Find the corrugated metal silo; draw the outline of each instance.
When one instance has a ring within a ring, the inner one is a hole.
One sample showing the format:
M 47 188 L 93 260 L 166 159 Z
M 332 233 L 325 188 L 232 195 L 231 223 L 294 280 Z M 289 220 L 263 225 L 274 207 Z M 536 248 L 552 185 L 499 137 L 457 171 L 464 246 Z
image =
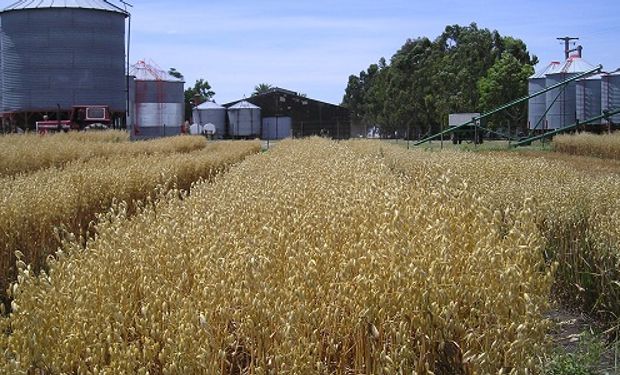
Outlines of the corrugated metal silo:
M 203 125 L 210 123 L 214 125 L 216 129 L 215 136 L 216 138 L 221 139 L 226 135 L 226 108 L 214 102 L 205 102 L 193 109 L 193 122 L 197 124 Z
M 78 104 L 109 105 L 113 112 L 124 112 L 126 107 L 125 59 L 125 11 L 105 1 L 97 0 L 71 0 L 61 1 L 42 0 L 38 1 L 18 1 L 0 13 L 1 86 L 2 108 L 3 112 L 27 112 L 56 110 L 58 105 L 65 111 Z
M 160 69 L 153 63 L 148 63 L 140 61 L 131 67 L 131 74 L 135 76 L 135 123 L 131 133 L 133 138 L 152 138 L 179 135 L 184 121 L 185 104 L 184 91 L 184 81 L 175 77 Z
M 228 108 L 228 114 L 230 127 L 229 132 L 230 136 L 235 137 L 243 137 L 260 136 L 261 132 L 261 108 L 246 101 L 242 101 Z
M 529 100 L 528 104 L 528 125 L 529 129 L 542 129 L 545 125 L 545 118 L 544 120 L 546 109 L 546 95 L 543 94 Z M 550 64 L 530 77 L 528 81 L 528 91 L 530 95 L 543 90 L 546 88 L 546 75 L 551 73 L 558 69 L 560 65 L 560 62 L 551 62 Z
M 607 74 L 602 76 L 601 85 L 601 96 L 602 102 L 601 106 L 603 111 L 611 111 L 620 109 L 620 71 L 613 72 L 615 73 Z M 620 114 L 611 117 L 611 121 L 615 124 L 620 124 Z
M 546 129 L 558 129 L 575 123 L 576 119 L 576 83 L 573 81 L 565 86 L 565 88 L 557 88 L 546 93 L 546 103 L 550 107 L 546 117 L 547 123 Z M 546 86 L 549 87 L 566 80 L 576 75 L 594 69 L 594 66 L 579 57 L 571 57 L 557 70 L 546 75 Z
M 601 74 L 593 76 L 587 78 L 578 80 L 576 83 L 576 120 L 583 121 L 601 115 Z M 588 123 L 590 124 L 601 124 L 600 120 L 593 122 Z

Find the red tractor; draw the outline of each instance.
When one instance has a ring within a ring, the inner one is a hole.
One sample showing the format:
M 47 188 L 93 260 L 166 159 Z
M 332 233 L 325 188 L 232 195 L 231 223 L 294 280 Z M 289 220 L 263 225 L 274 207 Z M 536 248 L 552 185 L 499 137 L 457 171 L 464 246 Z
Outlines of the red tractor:
M 109 128 L 111 124 L 110 111 L 108 106 L 102 105 L 78 105 L 73 107 L 68 120 L 50 120 L 36 121 L 36 128 L 37 132 L 42 133 L 75 130 L 104 129 Z

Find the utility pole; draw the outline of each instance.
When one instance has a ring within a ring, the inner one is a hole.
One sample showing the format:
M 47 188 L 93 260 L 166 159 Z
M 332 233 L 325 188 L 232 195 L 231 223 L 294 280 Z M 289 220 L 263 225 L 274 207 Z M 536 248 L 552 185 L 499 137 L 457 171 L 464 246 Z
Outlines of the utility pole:
M 565 37 L 561 37 L 555 38 L 560 41 L 564 41 L 565 45 L 565 60 L 568 60 L 570 56 L 570 53 L 575 51 L 579 51 L 581 58 L 581 46 L 575 49 L 571 49 L 570 46 L 570 42 L 574 40 L 579 40 L 579 38 L 577 37 L 571 37 L 567 36 Z

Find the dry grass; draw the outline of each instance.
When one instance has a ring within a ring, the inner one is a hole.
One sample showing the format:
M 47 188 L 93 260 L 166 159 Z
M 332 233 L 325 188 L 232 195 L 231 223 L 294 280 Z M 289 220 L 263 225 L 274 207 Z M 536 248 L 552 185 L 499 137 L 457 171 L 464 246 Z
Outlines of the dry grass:
M 167 154 L 178 152 L 191 152 L 205 147 L 207 141 L 202 137 L 191 137 L 183 136 L 139 142 L 128 142 L 126 133 L 118 131 L 100 132 L 63 133 L 43 136 L 34 134 L 18 135 L 11 135 L 0 137 L 0 176 L 7 176 L 34 171 L 51 167 L 61 167 L 70 162 L 79 161 L 85 161 L 98 157 L 104 157 L 113 158 L 123 156 L 160 153 Z
M 620 175 L 620 160 L 610 159 L 604 159 L 596 157 L 577 155 L 573 155 L 557 152 L 546 152 L 527 150 L 522 150 L 518 149 L 513 151 L 494 151 L 493 153 L 497 155 L 509 156 L 511 154 L 529 158 L 549 160 L 557 164 L 563 164 L 562 168 L 572 168 L 590 175 L 607 176 L 611 174 Z
M 128 219 L 124 203 L 99 220 L 96 237 L 85 244 L 69 240 L 49 266 L 49 273 L 37 276 L 20 263 L 19 283 L 12 288 L 14 312 L 0 324 L 10 326 L 11 334 L 0 339 L 4 370 L 13 373 L 42 370 L 46 373 L 231 374 L 377 374 L 416 373 L 461 374 L 535 371 L 539 364 L 537 356 L 544 353 L 546 324 L 541 314 L 546 310 L 552 279 L 542 254 L 545 239 L 537 228 L 536 204 L 522 193 L 501 210 L 491 209 L 487 197 L 470 188 L 462 172 L 450 168 L 454 155 L 438 166 L 433 158 L 417 162 L 417 154 L 401 154 L 412 163 L 400 170 L 392 164 L 404 150 L 393 150 L 395 155 L 378 157 L 372 144 L 357 143 L 357 151 L 349 144 L 314 139 L 282 142 L 273 151 L 248 158 L 210 184 L 196 185 L 189 196 L 173 193 Z
M 583 133 L 575 135 L 559 135 L 554 137 L 552 144 L 554 151 L 575 155 L 591 156 L 601 158 L 620 160 L 620 133 L 616 132 L 611 134 L 605 134 L 599 135 L 587 133 Z
M 607 319 L 617 320 L 620 315 L 620 213 L 620 176 L 614 173 L 605 173 L 611 165 L 607 162 L 592 163 L 589 170 L 572 156 L 551 159 L 547 155 L 537 158 L 506 154 L 485 154 L 450 152 L 409 152 L 393 147 L 386 147 L 376 143 L 352 143 L 362 152 L 381 156 L 390 167 L 413 178 L 423 173 L 432 173 L 440 185 L 440 176 L 449 171 L 467 184 L 469 193 L 480 196 L 488 210 L 501 210 L 517 208 L 524 199 L 532 198 L 535 202 L 532 213 L 538 229 L 545 239 L 545 256 L 548 261 L 558 261 L 555 285 L 560 296 L 570 303 Z
M 31 264 L 34 270 L 39 270 L 48 256 L 57 250 L 60 238 L 55 235 L 55 229 L 60 227 L 77 234 L 85 234 L 90 222 L 96 218 L 96 214 L 107 210 L 114 201 L 128 201 L 130 209 L 134 209 L 134 202 L 145 199 L 154 194 L 158 186 L 164 185 L 181 189 L 188 189 L 192 183 L 200 179 L 210 179 L 216 174 L 250 154 L 260 151 L 259 142 L 216 142 L 196 152 L 148 155 L 122 155 L 109 159 L 100 157 L 83 162 L 71 162 L 62 169 L 52 168 L 21 176 L 0 178 L 0 252 L 0 289 L 3 296 L 9 282 L 15 281 L 16 276 L 14 251 L 23 253 L 23 260 Z

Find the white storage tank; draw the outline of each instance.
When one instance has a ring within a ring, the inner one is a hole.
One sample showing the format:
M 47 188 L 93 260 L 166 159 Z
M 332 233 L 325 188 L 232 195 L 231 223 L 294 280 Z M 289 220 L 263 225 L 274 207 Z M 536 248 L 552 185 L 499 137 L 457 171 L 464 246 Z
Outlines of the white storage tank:
M 546 129 L 552 130 L 559 129 L 576 123 L 576 82 L 573 81 L 565 86 L 551 90 L 546 93 L 546 103 L 550 107 L 546 117 L 547 123 Z M 573 56 L 568 59 L 559 69 L 546 75 L 546 87 L 550 87 L 584 72 L 594 69 L 596 67 L 577 56 Z
M 228 108 L 229 128 L 229 135 L 232 137 L 259 137 L 261 134 L 261 108 L 246 101 L 242 101 Z
M 581 79 L 576 82 L 576 119 L 582 122 L 593 117 L 600 116 L 601 112 L 601 93 L 602 75 L 598 74 L 587 78 Z M 599 119 L 598 121 L 591 122 L 587 123 L 595 125 L 603 123 Z
M 612 73 L 603 75 L 601 79 L 601 106 L 603 111 L 612 111 L 620 109 L 620 71 L 616 71 Z M 615 124 L 620 124 L 620 114 L 611 117 L 611 121 Z
M 542 94 L 528 100 L 528 127 L 530 130 L 539 129 L 543 129 L 545 126 L 545 112 L 547 108 L 546 103 L 546 94 Z M 551 63 L 530 77 L 528 81 L 528 88 L 529 96 L 543 90 L 546 88 L 546 75 L 558 70 L 560 66 L 560 62 L 551 62 Z
M 283 139 L 287 138 L 292 137 L 292 117 L 265 117 L 262 121 L 262 133 L 261 138 L 265 140 L 270 140 Z
M 203 103 L 193 109 L 192 118 L 193 116 L 193 123 L 199 124 L 203 126 L 209 123 L 215 125 L 215 138 L 222 139 L 226 134 L 226 108 L 212 101 Z
M 159 68 L 153 63 L 148 63 L 144 61 L 140 61 L 132 66 L 130 74 L 135 76 L 135 122 L 131 131 L 132 139 L 144 139 L 180 135 L 184 121 L 185 103 L 184 90 L 184 81 L 173 76 Z

